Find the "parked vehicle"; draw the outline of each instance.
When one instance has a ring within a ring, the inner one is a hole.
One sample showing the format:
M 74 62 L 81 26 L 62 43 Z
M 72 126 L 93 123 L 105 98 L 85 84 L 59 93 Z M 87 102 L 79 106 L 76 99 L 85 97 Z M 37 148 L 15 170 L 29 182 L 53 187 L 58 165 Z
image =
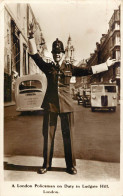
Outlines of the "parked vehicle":
M 29 111 L 42 110 L 41 105 L 43 101 L 44 96 L 46 91 L 47 85 L 47 81 L 45 75 L 38 74 L 34 74 L 32 75 L 28 75 L 20 77 L 16 80 L 15 88 L 15 92 L 16 108 L 17 111 Z
M 77 99 L 78 99 L 78 105 L 83 104 L 83 96 L 81 95 L 79 95 Z
M 117 104 L 117 100 L 118 86 L 117 88 L 116 84 L 106 83 L 108 84 L 102 84 L 98 83 L 100 84 L 91 84 L 91 109 L 93 113 L 96 109 L 109 109 L 111 111 L 112 109 L 115 113 Z
M 84 107 L 92 105 L 91 104 L 90 100 L 91 98 L 91 91 L 89 87 L 88 89 L 84 89 L 83 92 L 83 105 Z

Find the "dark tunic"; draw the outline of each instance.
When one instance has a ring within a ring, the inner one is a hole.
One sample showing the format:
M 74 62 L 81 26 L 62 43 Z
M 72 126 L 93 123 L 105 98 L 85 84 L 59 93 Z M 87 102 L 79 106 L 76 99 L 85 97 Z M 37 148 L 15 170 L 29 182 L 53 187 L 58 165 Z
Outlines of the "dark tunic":
M 84 76 L 92 74 L 92 69 L 86 68 L 82 68 L 71 65 L 73 64 L 68 64 L 63 61 L 61 67 L 56 67 L 56 66 L 53 62 L 51 63 L 47 63 L 38 55 L 40 54 L 34 54 L 36 55 L 31 55 L 31 56 L 37 65 L 45 74 L 47 78 L 47 88 L 45 96 L 41 107 L 51 112 L 63 113 L 68 112 L 72 112 L 73 110 L 73 101 L 70 94 L 70 80 L 72 76 Z

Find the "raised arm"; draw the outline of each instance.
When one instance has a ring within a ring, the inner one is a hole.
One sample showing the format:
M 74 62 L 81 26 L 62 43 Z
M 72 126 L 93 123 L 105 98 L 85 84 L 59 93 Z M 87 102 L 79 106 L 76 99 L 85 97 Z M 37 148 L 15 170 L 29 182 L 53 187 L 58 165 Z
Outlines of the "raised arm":
M 42 58 L 43 57 L 39 57 L 41 56 L 37 53 L 36 43 L 35 45 L 35 40 L 36 39 L 33 38 L 29 39 L 28 43 L 29 49 L 29 53 L 32 58 L 40 69 L 46 74 L 48 70 L 48 63 L 45 62 Z
M 28 44 L 28 51 L 30 55 L 40 69 L 46 74 L 48 70 L 48 63 L 45 62 L 42 58 L 43 57 L 39 57 L 41 56 L 37 53 L 37 49 L 35 41 L 33 28 L 33 24 L 31 23 L 29 26 L 29 35 L 28 39 L 29 37 Z

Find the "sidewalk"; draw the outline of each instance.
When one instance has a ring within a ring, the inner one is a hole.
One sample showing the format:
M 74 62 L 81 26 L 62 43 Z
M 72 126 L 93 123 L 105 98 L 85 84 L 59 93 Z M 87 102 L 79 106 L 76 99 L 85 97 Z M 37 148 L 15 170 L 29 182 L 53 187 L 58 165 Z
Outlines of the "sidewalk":
M 43 161 L 43 157 L 25 156 L 11 156 L 9 157 L 5 157 L 4 160 L 4 167 L 5 171 L 4 174 L 5 181 L 52 181 L 62 181 L 60 182 L 70 181 L 74 182 L 75 181 L 103 181 L 112 182 L 119 181 L 120 179 L 120 164 L 118 163 L 113 163 L 96 161 L 88 160 L 83 160 L 77 159 L 77 165 L 76 167 L 77 171 L 77 175 L 71 175 L 65 172 L 65 162 L 64 158 L 53 158 L 53 165 L 52 163 L 53 168 L 45 174 L 44 175 L 38 174 L 37 173 L 38 168 L 42 165 Z
M 15 105 L 15 101 L 10 101 L 12 102 L 4 102 L 4 107 L 12 106 Z

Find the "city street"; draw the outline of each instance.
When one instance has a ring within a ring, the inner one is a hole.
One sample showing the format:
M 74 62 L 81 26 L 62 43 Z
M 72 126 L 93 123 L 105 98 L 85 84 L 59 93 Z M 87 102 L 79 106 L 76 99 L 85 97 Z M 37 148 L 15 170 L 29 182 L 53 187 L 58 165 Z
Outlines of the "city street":
M 77 101 L 74 101 L 75 115 L 75 123 L 74 140 L 76 159 L 95 160 L 109 162 L 120 162 L 120 107 L 118 104 L 116 112 L 103 111 L 91 112 L 91 108 L 85 108 L 81 105 L 77 105 Z M 20 155 L 37 156 L 42 157 L 43 138 L 42 137 L 42 126 L 43 112 L 35 112 L 22 114 L 16 111 L 16 106 L 11 106 L 9 107 L 5 107 L 5 111 L 4 115 L 5 119 L 4 124 L 4 137 L 5 141 L 4 142 L 5 146 L 4 147 L 5 155 Z M 60 121 L 58 118 L 58 123 L 55 140 L 54 157 L 59 158 L 65 157 L 64 156 L 62 137 L 60 127 Z
M 14 196 L 40 196 L 44 194 L 56 194 L 59 196 L 77 195 L 90 196 L 123 196 L 122 185 L 122 166 L 121 117 L 122 96 L 121 83 L 121 47 L 122 43 L 121 38 L 121 30 L 122 6 L 120 1 L 110 1 L 104 0 L 99 2 L 95 0 L 91 3 L 88 1 L 58 1 L 51 0 L 47 1 L 21 3 L 13 2 L 11 3 L 3 2 L 1 8 L 0 24 L 5 27 L 1 31 L 0 41 L 2 54 L 1 69 L 2 88 L 3 120 L 2 125 L 3 129 L 1 133 L 3 139 L 1 153 L 1 196 L 6 196 L 10 193 Z M 56 118 L 57 114 L 47 115 L 43 125 L 44 114 L 44 110 L 38 110 L 41 106 L 51 112 L 59 113 L 56 129 Z M 55 128 L 55 141 L 53 131 L 47 139 L 47 126 L 51 131 Z M 37 111 L 16 112 L 19 110 L 31 110 L 35 108 Z M 99 110 L 98 107 L 111 107 L 108 109 Z M 67 114 L 74 110 L 74 124 L 73 122 L 73 115 Z M 47 151 L 52 152 L 47 157 Z M 46 135 L 44 143 L 43 135 Z M 53 152 L 53 158 L 51 161 L 51 157 Z M 76 161 L 74 161 L 74 153 Z M 71 137 L 73 140 L 71 144 Z M 73 99 L 72 103 L 71 95 Z

